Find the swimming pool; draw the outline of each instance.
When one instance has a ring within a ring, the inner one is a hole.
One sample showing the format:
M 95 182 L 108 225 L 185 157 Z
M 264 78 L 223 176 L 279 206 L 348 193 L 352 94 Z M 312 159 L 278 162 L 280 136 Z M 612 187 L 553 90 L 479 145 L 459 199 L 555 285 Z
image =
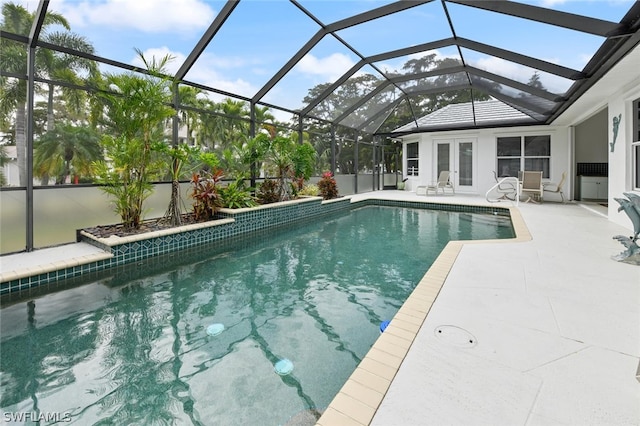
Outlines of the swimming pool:
M 503 238 L 514 237 L 509 219 L 500 216 L 375 206 L 369 206 L 320 222 L 275 233 L 263 233 L 210 249 L 198 248 L 123 268 L 92 282 L 3 307 L 0 367 L 1 405 L 2 412 L 67 415 L 82 424 L 107 423 L 122 424 L 286 424 L 291 418 L 307 410 L 325 408 L 379 335 L 379 322 L 391 318 L 449 240 Z

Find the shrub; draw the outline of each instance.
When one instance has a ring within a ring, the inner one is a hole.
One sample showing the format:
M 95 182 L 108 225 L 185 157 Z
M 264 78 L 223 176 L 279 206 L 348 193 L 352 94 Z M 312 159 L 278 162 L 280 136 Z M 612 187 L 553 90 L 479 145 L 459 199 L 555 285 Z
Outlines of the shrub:
M 265 175 L 274 177 L 277 184 L 277 188 L 278 201 L 288 200 L 295 196 L 302 185 L 313 173 L 315 161 L 317 155 L 313 146 L 307 142 L 299 144 L 295 135 L 279 136 L 274 129 L 270 134 L 261 133 L 254 138 L 251 143 L 258 157 L 263 157 L 263 164 Z M 265 202 L 274 202 L 268 196 Z
M 279 182 L 271 179 L 267 179 L 260 184 L 257 191 L 257 197 L 260 204 L 265 204 L 274 203 L 280 201 L 280 187 Z
M 219 192 L 222 207 L 234 209 L 252 207 L 258 205 L 251 194 L 251 188 L 245 186 L 245 182 L 244 179 L 240 178 L 224 187 L 219 187 Z
M 308 184 L 303 187 L 298 193 L 300 195 L 314 196 L 318 196 L 320 193 L 319 187 L 316 185 L 312 184 Z
M 329 199 L 338 198 L 338 191 L 337 184 L 331 172 L 327 171 L 322 174 L 322 177 L 318 183 L 318 186 L 320 193 L 325 200 Z
M 204 177 L 197 173 L 193 174 L 191 181 L 193 185 L 191 196 L 194 200 L 193 209 L 194 216 L 196 220 L 201 221 L 211 220 L 217 211 L 221 206 L 221 196 L 220 198 L 218 183 L 222 177 L 222 171 L 218 170 L 213 173 L 203 172 Z

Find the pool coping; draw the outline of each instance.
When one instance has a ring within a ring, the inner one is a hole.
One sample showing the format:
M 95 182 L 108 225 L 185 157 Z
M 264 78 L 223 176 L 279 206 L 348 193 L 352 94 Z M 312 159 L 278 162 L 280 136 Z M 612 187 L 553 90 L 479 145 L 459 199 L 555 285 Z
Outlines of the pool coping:
M 440 291 L 460 252 L 466 244 L 496 244 L 531 241 L 532 237 L 518 208 L 514 207 L 502 207 L 509 210 L 515 237 L 507 239 L 450 241 L 442 251 L 384 330 L 318 420 L 315 426 L 356 426 L 369 425 L 383 400 L 394 378 L 403 362 Z

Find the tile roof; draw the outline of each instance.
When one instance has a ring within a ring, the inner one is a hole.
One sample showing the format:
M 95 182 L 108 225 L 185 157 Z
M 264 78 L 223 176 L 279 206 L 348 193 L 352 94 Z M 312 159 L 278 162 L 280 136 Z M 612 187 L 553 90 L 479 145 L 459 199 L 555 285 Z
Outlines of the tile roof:
M 424 129 L 425 131 L 447 129 L 475 127 L 480 127 L 504 125 L 528 122 L 534 123 L 536 121 L 529 116 L 501 101 L 492 98 L 492 100 L 471 102 L 456 104 L 451 104 L 422 117 L 417 120 L 417 127 L 415 122 L 410 123 L 395 130 L 396 132 L 410 131 L 418 129 Z

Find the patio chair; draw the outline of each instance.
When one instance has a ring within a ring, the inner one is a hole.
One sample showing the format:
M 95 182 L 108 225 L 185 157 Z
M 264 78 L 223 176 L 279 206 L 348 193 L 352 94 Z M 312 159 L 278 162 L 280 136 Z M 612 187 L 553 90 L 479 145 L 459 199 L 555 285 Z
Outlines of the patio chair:
M 451 189 L 452 193 L 455 194 L 455 189 L 453 184 L 450 180 L 450 171 L 441 171 L 438 178 L 437 182 L 429 184 L 426 188 L 426 193 L 433 191 L 437 195 L 440 189 L 444 195 L 445 193 L 445 189 Z
M 546 192 L 555 193 L 559 193 L 561 197 L 562 203 L 565 203 L 565 200 L 563 192 L 563 187 L 566 177 L 566 172 L 563 172 L 560 181 L 557 183 L 553 183 L 549 182 L 543 184 L 543 191 Z
M 521 193 L 528 193 L 529 197 L 526 202 L 532 201 L 533 202 L 541 202 L 543 198 L 542 171 L 522 171 L 522 184 Z
M 433 182 L 427 185 L 421 185 L 416 188 L 416 195 L 429 195 L 430 192 L 433 192 L 436 196 L 441 189 L 444 196 L 446 187 L 447 188 L 451 189 L 452 193 L 455 194 L 454 186 L 450 180 L 450 171 L 441 171 L 437 182 Z

